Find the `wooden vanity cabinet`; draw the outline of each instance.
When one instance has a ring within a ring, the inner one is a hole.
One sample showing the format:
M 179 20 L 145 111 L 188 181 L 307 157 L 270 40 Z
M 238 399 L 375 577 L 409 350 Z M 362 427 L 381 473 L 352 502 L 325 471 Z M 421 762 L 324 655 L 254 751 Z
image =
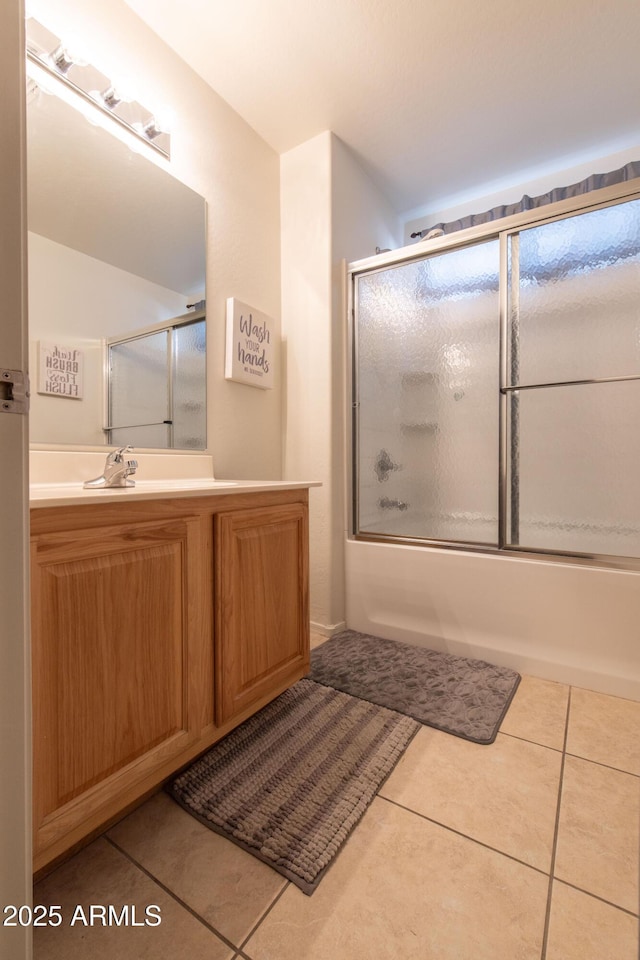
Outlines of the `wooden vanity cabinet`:
M 32 509 L 32 606 L 34 870 L 40 870 L 116 817 L 309 670 L 307 489 L 287 491 Z
M 307 582 L 308 578 L 308 539 L 306 507 L 298 502 L 290 505 L 219 513 L 216 519 L 215 554 L 216 602 L 216 722 L 221 725 L 244 712 L 275 688 L 283 689 L 308 671 L 309 659 Z

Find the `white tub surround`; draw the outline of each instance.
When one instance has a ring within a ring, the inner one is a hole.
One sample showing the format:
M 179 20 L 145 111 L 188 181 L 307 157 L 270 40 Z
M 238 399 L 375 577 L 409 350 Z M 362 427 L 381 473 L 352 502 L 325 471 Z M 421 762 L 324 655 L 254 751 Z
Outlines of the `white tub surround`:
M 638 655 L 638 624 L 640 620 L 640 572 L 454 551 L 348 540 L 346 544 L 347 622 L 352 629 L 512 667 L 524 673 L 640 701 L 640 659 Z

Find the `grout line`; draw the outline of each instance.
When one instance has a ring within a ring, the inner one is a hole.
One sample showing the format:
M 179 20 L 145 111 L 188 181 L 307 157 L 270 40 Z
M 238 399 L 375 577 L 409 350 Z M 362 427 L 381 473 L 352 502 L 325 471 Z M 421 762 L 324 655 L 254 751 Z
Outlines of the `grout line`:
M 510 854 L 505 852 L 463 832 L 424 814 L 418 812 L 394 800 L 382 795 L 378 795 L 380 799 L 385 801 L 409 813 L 436 825 L 458 836 L 468 840 L 491 851 L 496 853 L 545 876 L 549 876 L 549 872 L 541 868 L 535 866 Z
M 507 736 L 513 739 L 517 739 L 523 742 L 530 743 L 558 753 L 563 753 L 563 747 L 553 747 L 547 744 L 540 743 L 539 741 L 509 733 L 499 730 L 498 733 L 503 736 Z
M 640 780 L 640 775 L 628 770 L 598 761 L 592 759 L 569 751 L 565 751 L 567 756 L 583 760 L 584 762 L 588 762 L 598 766 L 628 775 Z
M 242 951 L 247 944 L 283 895 L 290 885 L 290 881 L 285 881 L 284 885 L 277 895 L 276 895 L 271 903 L 266 909 L 262 915 L 257 921 L 249 933 L 240 944 L 239 950 Z M 244 957 L 244 953 L 240 954 Z
M 109 843 L 137 868 L 199 922 L 225 944 L 234 951 L 238 951 L 238 946 L 230 940 L 199 914 L 187 903 L 156 877 L 124 849 L 105 833 L 102 837 Z
M 546 960 L 549 932 L 553 888 L 560 818 L 563 783 L 566 754 L 571 703 L 571 687 L 569 687 L 565 721 L 565 729 L 558 790 L 558 797 L 550 868 L 549 875 L 549 883 L 544 925 L 543 942 L 541 956 L 541 960 Z
M 239 951 L 236 956 L 232 959 L 235 960 L 252 960 L 252 959 L 249 954 L 244 952 L 245 951 Z
M 539 741 L 498 730 L 499 735 L 505 736 L 535 745 L 540 746 L 558 753 L 566 753 L 567 756 L 574 757 L 604 768 L 623 773 L 636 778 L 640 781 L 640 774 L 628 770 L 621 767 L 617 767 L 579 754 L 564 750 L 563 747 L 553 747 L 547 744 L 540 743 Z
M 619 905 L 586 889 L 559 877 L 554 877 L 555 881 L 584 894 L 624 913 L 632 917 L 640 919 L 640 915 L 633 911 Z

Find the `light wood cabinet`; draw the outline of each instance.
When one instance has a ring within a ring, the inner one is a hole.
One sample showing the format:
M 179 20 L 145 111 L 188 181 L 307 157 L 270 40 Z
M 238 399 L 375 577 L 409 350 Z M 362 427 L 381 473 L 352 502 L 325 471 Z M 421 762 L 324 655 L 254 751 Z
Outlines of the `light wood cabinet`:
M 240 714 L 273 688 L 288 685 L 308 669 L 309 661 L 307 627 L 309 617 L 306 586 L 308 578 L 307 561 L 308 553 L 306 511 L 302 504 L 223 513 L 216 518 L 216 659 L 216 722 L 221 724 Z
M 309 670 L 307 490 L 32 509 L 32 615 L 34 802 L 34 869 L 41 869 L 103 827 Z

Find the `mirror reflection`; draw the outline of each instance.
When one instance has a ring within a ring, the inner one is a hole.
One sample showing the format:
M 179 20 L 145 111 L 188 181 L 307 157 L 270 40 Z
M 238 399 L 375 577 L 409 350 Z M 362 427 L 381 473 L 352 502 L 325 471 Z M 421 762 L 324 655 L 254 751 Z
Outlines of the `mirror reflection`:
M 62 100 L 30 82 L 28 97 L 28 144 L 29 307 L 31 390 L 30 438 L 33 443 L 86 445 L 131 443 L 135 447 L 205 448 L 205 200 L 154 163 L 87 119 Z

